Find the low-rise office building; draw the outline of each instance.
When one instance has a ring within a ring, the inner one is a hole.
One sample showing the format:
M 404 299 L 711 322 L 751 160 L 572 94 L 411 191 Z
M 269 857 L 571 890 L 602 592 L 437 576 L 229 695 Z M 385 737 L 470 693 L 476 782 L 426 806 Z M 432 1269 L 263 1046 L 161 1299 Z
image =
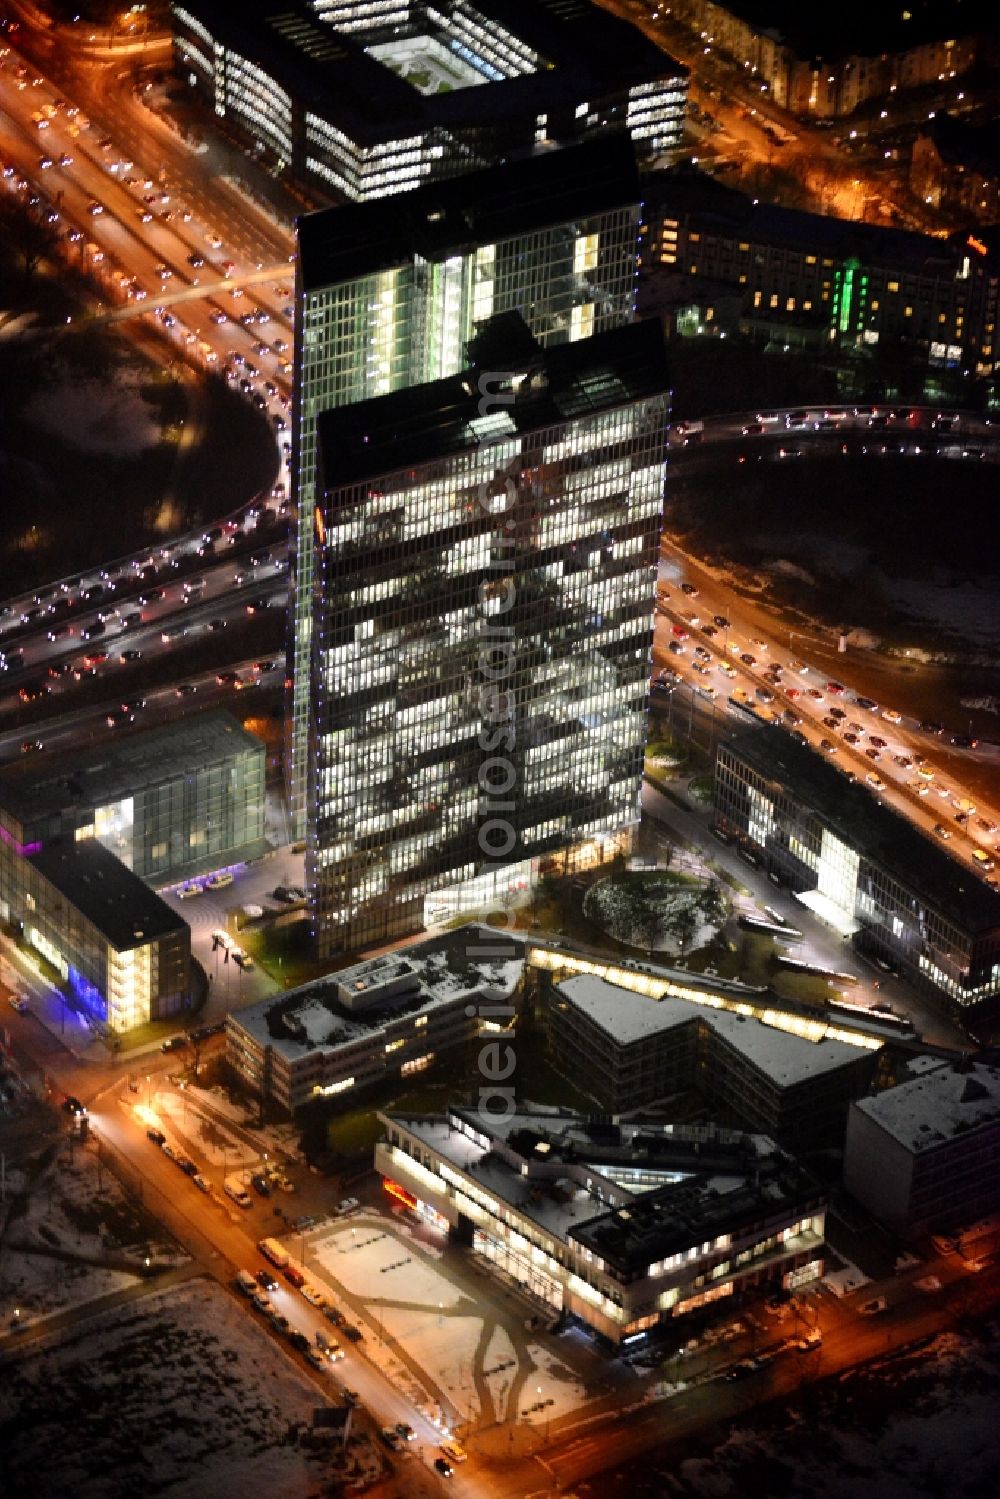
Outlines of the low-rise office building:
M 876 351 L 881 343 L 903 351 L 932 368 L 956 368 L 989 378 L 1000 363 L 996 335 L 1000 278 L 1000 237 L 995 229 L 943 238 L 780 207 L 752 198 L 685 167 L 646 176 L 639 312 L 665 311 L 668 301 L 675 309 L 673 328 L 738 333 L 783 344 Z
M 567 7 L 558 0 L 536 0 L 526 6 L 514 0 L 340 0 L 334 5 L 298 0 L 241 8 L 220 0 L 173 0 L 174 52 L 181 76 L 254 154 L 329 199 L 358 202 L 409 190 L 426 180 L 456 175 L 555 144 L 560 145 L 608 131 L 627 131 L 641 151 L 653 156 L 681 145 L 687 72 L 633 27 L 584 0 Z
M 1000 1183 L 996 1170 L 1000 1147 L 1000 1068 L 965 1060 L 928 1066 L 908 1082 L 850 1105 L 844 1162 L 844 1186 L 879 1221 L 899 1235 L 914 1239 L 930 1232 L 960 1230 L 1000 1209 Z
M 376 1148 L 375 1165 L 391 1194 L 507 1275 L 554 1312 L 572 1316 L 615 1346 L 635 1340 L 678 1317 L 756 1286 L 796 1288 L 822 1275 L 826 1204 L 820 1187 L 766 1137 L 712 1129 L 623 1124 L 573 1115 L 455 1108 L 435 1117 L 382 1113 L 385 1137 Z
M 748 729 L 720 745 L 716 760 L 715 817 L 717 830 L 737 840 L 820 916 L 860 947 L 946 1000 L 960 1018 L 994 1006 L 1000 993 L 1000 891 L 861 784 L 849 782 L 841 771 L 776 726 Z
M 18 906 L 6 916 L 30 945 L 58 972 L 68 1001 L 106 1034 L 119 1037 L 148 1022 L 179 1014 L 189 1005 L 190 932 L 186 923 L 100 842 L 93 839 L 51 844 L 25 858 Z
M 341 1096 L 350 1101 L 375 1084 L 415 1075 L 478 1035 L 482 1026 L 496 1026 L 499 1016 L 514 1017 L 513 999 L 523 972 L 522 945 L 488 928 L 470 926 L 397 952 L 366 960 L 229 1016 L 226 1033 L 226 1060 L 252 1092 L 292 1114 L 310 1101 Z
M 0 914 L 15 899 L 21 859 L 57 841 L 95 838 L 138 877 L 161 886 L 264 853 L 265 745 L 227 712 L 215 710 L 119 738 L 37 767 L 20 767 L 0 780 Z
M 869 1091 L 883 1043 L 874 1027 L 868 1036 L 831 1035 L 831 1026 L 803 1024 L 797 1032 L 784 1028 L 793 1016 L 768 1009 L 769 1021 L 711 1005 L 711 987 L 706 987 L 703 1004 L 664 994 L 659 1000 L 626 990 L 600 977 L 585 974 L 566 978 L 551 987 L 547 1007 L 549 1049 L 554 1066 L 605 1108 L 615 1112 L 629 1110 L 694 1089 L 712 1105 L 725 1107 L 750 1128 L 761 1129 L 787 1147 L 801 1148 L 842 1141 L 849 1102 Z

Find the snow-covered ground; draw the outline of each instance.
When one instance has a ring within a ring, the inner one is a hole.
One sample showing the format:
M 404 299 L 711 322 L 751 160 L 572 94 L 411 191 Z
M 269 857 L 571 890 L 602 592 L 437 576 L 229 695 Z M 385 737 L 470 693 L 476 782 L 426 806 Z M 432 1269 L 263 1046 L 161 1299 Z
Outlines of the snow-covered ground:
M 428 1387 L 438 1387 L 463 1419 L 524 1417 L 529 1407 L 542 1406 L 530 1415 L 533 1420 L 558 1418 L 579 1407 L 586 1397 L 583 1381 L 558 1357 L 536 1342 L 523 1342 L 518 1353 L 506 1330 L 492 1319 L 492 1311 L 481 1307 L 473 1291 L 456 1284 L 434 1255 L 395 1224 L 388 1226 L 362 1220 L 324 1235 L 310 1246 L 310 1260 L 357 1297 L 390 1337 L 397 1342 L 427 1376 Z M 485 1376 L 496 1410 L 492 1413 L 482 1411 L 475 1381 L 477 1375 Z M 508 1408 L 508 1395 L 519 1382 L 517 1409 Z
M 60 1311 L 141 1284 L 147 1256 L 151 1267 L 162 1269 L 185 1263 L 186 1256 L 164 1236 L 163 1229 L 123 1192 L 116 1179 L 88 1148 L 63 1144 L 49 1164 L 6 1173 L 5 1233 L 0 1261 L 0 1327 L 23 1326 Z
M 713 1499 L 780 1496 L 789 1499 L 919 1499 L 982 1499 L 1000 1492 L 1000 1429 L 996 1420 L 997 1392 L 1000 1387 L 1000 1328 L 995 1322 L 979 1335 L 942 1334 L 929 1345 L 844 1376 L 837 1384 L 801 1392 L 792 1405 L 740 1425 L 709 1454 L 660 1464 L 646 1460 L 630 1488 L 627 1478 L 607 1484 L 608 1495 L 659 1493 Z
M 7 1360 L 0 1383 L 0 1428 L 4 1432 L 0 1492 L 12 1499 L 120 1498 L 139 1493 L 147 1499 L 245 1499 L 250 1496 L 296 1499 L 323 1492 L 330 1470 L 330 1454 L 300 1446 L 298 1427 L 311 1426 L 313 1410 L 322 1403 L 317 1386 L 247 1314 L 216 1284 L 200 1280 L 120 1306 L 63 1334 L 59 1343 L 28 1349 L 23 1357 Z
M 67 373 L 61 381 L 56 374 L 52 383 L 36 393 L 23 409 L 22 420 L 43 432 L 53 432 L 62 440 L 85 452 L 133 455 L 157 444 L 161 439 L 160 427 L 155 413 L 142 397 L 138 386 L 148 379 L 148 373 L 120 369 L 113 381 L 81 380 Z

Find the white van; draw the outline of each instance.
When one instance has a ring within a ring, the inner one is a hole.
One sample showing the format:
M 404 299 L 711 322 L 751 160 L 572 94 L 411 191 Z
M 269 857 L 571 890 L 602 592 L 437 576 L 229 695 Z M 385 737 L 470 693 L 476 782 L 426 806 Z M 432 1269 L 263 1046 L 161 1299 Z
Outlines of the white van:
M 250 1209 L 253 1205 L 252 1199 L 239 1180 L 230 1178 L 225 1181 L 224 1186 L 225 1193 L 241 1208 Z

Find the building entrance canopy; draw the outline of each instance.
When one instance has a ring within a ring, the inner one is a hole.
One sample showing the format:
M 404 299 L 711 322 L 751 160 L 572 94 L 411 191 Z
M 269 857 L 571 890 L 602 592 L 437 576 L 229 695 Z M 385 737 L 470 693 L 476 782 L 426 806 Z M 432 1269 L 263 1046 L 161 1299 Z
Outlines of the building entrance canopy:
M 860 929 L 860 923 L 847 913 L 842 906 L 817 889 L 796 893 L 795 898 L 844 938 L 849 938 Z

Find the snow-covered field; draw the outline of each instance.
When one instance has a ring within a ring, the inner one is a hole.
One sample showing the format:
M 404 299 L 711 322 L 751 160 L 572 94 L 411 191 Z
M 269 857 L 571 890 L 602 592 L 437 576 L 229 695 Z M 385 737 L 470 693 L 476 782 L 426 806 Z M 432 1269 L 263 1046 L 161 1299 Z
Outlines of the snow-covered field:
M 143 399 L 138 387 L 149 375 L 145 372 L 122 369 L 113 381 L 81 380 L 68 373 L 38 393 L 24 406 L 22 420 L 44 432 L 49 431 L 83 451 L 93 453 L 136 454 L 161 441 L 160 427 L 155 413 Z
M 120 1499 L 137 1494 L 184 1499 L 247 1499 L 247 1495 L 292 1499 L 320 1493 L 330 1457 L 301 1447 L 297 1423 L 311 1424 L 313 1409 L 321 1403 L 317 1388 L 223 1290 L 210 1282 L 197 1281 L 132 1301 L 62 1333 L 58 1344 L 40 1346 L 6 1359 L 0 1379 L 0 1429 L 3 1433 L 0 1489 L 6 1499 Z
M 6 1327 L 16 1320 L 23 1326 L 54 1313 L 141 1283 L 147 1256 L 152 1267 L 163 1269 L 184 1263 L 186 1257 L 164 1235 L 160 1226 L 123 1192 L 115 1177 L 99 1164 L 92 1150 L 61 1144 L 59 1151 L 6 1175 L 7 1221 L 0 1261 L 0 1326 Z
M 542 1406 L 541 1412 L 531 1411 L 532 1420 L 560 1417 L 579 1407 L 585 1398 L 584 1384 L 567 1365 L 536 1342 L 526 1342 L 517 1353 L 506 1330 L 495 1322 L 491 1326 L 471 1287 L 467 1292 L 418 1244 L 394 1225 L 386 1229 L 363 1220 L 330 1233 L 311 1246 L 311 1257 L 364 1304 L 377 1321 L 427 1375 L 429 1383 L 441 1390 L 461 1417 L 523 1417 L 530 1406 Z M 495 1412 L 481 1411 L 474 1374 L 486 1377 Z M 520 1379 L 517 1408 L 508 1409 L 508 1394 Z
M 779 1411 L 742 1423 L 708 1454 L 660 1463 L 648 1460 L 633 1473 L 607 1478 L 608 1498 L 678 1495 L 701 1499 L 879 1499 L 988 1499 L 1000 1491 L 1000 1429 L 996 1417 L 1000 1372 L 1000 1327 L 995 1322 L 980 1334 L 943 1334 L 928 1345 L 845 1376 L 836 1384 L 807 1390 Z

